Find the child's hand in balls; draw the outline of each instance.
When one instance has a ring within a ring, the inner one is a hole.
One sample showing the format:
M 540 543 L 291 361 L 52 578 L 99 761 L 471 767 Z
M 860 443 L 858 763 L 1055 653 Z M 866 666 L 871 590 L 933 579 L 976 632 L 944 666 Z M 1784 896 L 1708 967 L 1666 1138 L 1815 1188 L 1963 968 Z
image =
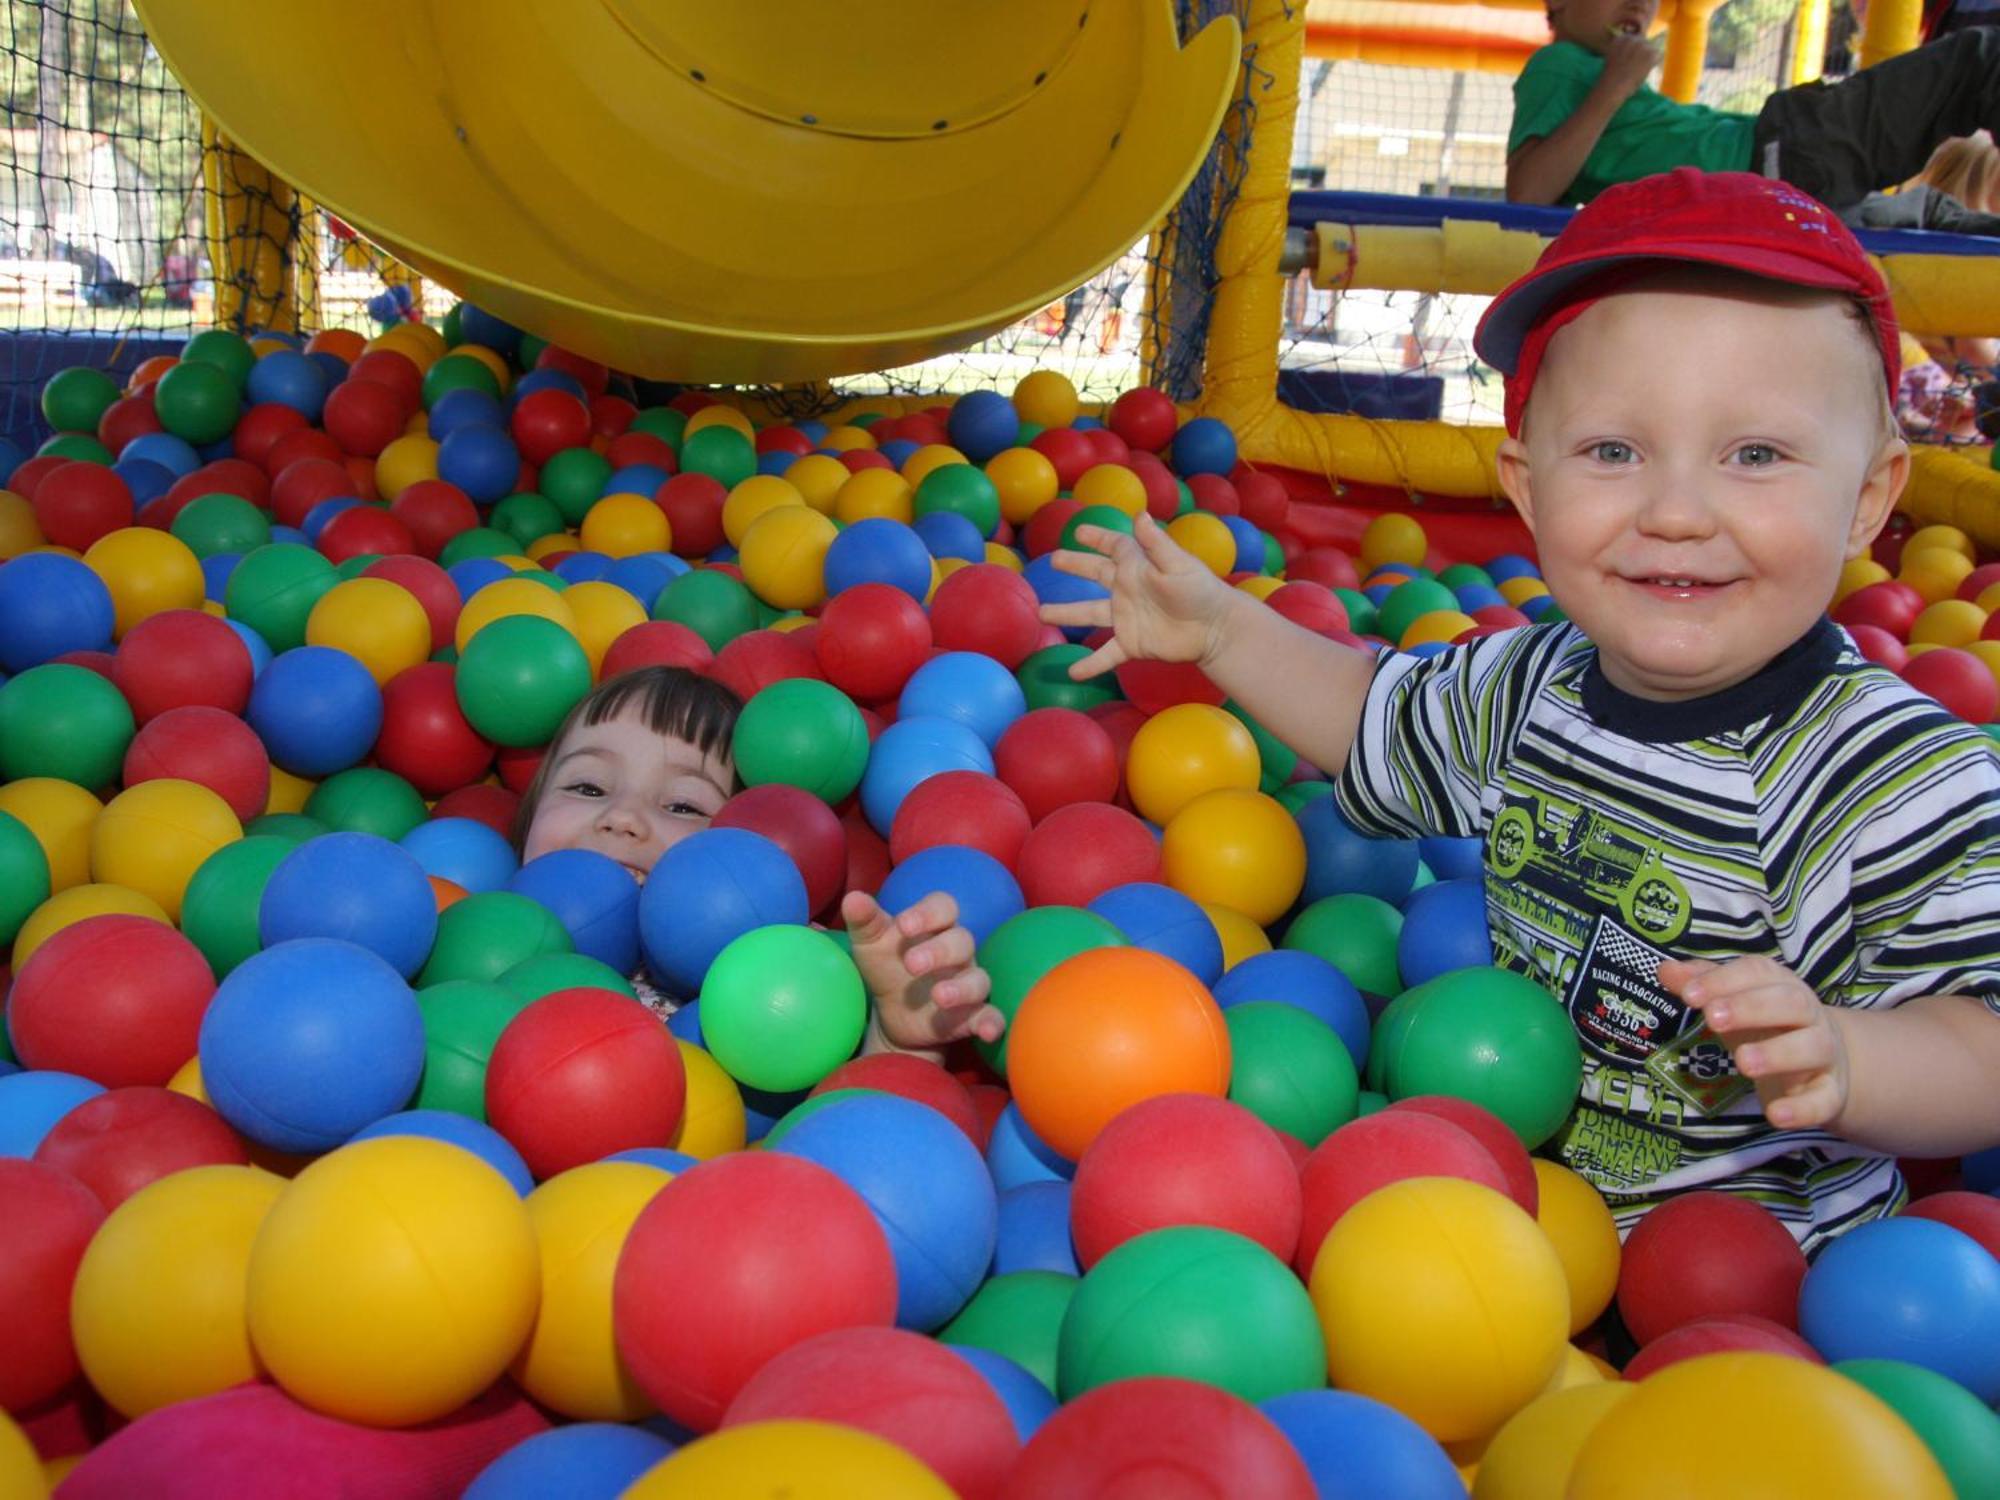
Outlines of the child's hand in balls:
M 1070 668 L 1070 676 L 1080 681 L 1114 669 L 1128 660 L 1211 661 L 1221 646 L 1224 620 L 1237 593 L 1171 538 L 1151 517 L 1142 513 L 1135 521 L 1133 536 L 1089 525 L 1077 528 L 1076 542 L 1095 551 L 1058 551 L 1051 556 L 1057 570 L 1087 579 L 1109 590 L 1107 598 L 1044 606 L 1039 615 L 1046 624 L 1077 627 L 1112 627 L 1113 637 Z
M 900 1051 L 931 1051 L 968 1035 L 995 1042 L 1006 1028 L 1003 1014 L 986 1002 L 991 987 L 989 975 L 976 963 L 974 937 L 959 921 L 954 899 L 937 891 L 892 918 L 869 894 L 854 890 L 845 897 L 840 910 L 849 932 L 854 962 L 874 1001 L 870 1038 Z
M 1847 1053 L 1837 1008 L 1828 1006 L 1795 974 L 1769 957 L 1749 956 L 1722 963 L 1703 961 L 1666 961 L 1659 966 L 1659 983 L 1703 1014 L 1710 1029 L 1729 1050 L 1741 1075 L 1753 1081 L 1769 1122 L 1778 1129 L 1795 1130 L 1832 1126 L 1847 1105 L 1849 1082 Z

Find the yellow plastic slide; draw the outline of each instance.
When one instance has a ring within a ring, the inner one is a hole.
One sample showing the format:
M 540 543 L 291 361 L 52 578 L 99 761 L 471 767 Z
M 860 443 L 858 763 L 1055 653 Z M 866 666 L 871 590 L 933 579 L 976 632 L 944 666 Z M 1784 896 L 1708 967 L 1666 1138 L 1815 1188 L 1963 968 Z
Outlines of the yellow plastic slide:
M 148 34 L 191 95 L 234 142 L 407 263 L 500 316 L 613 366 L 656 378 L 721 383 L 799 381 L 908 362 L 966 345 L 1058 298 L 1146 235 L 1187 186 L 1215 133 L 1236 81 L 1241 35 L 1234 19 L 1215 20 L 1180 48 L 1169 0 L 286 0 L 137 0 Z

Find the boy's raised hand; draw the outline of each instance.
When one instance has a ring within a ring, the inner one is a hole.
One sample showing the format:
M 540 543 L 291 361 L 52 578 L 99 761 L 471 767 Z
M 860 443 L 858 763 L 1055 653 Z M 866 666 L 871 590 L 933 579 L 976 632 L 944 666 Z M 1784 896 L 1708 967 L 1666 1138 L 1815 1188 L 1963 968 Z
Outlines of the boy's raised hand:
M 1790 1130 L 1824 1127 L 1835 1124 L 1848 1104 L 1849 1074 L 1845 1042 L 1834 1007 L 1827 1006 L 1796 974 L 1768 957 L 1750 956 L 1724 962 L 1670 960 L 1659 965 L 1660 984 L 1703 1014 L 1710 1029 L 1730 1051 L 1739 1072 L 1754 1083 L 1768 1120 L 1776 1128 Z
M 974 936 L 959 921 L 955 902 L 950 895 L 936 891 L 893 918 L 866 892 L 850 891 L 840 907 L 850 938 L 853 960 L 873 1001 L 873 1030 L 896 1051 L 931 1051 L 968 1035 L 995 1042 L 1005 1030 L 1005 1016 L 986 1002 L 991 987 L 988 973 L 976 963 Z
M 1095 552 L 1057 551 L 1052 558 L 1055 568 L 1099 584 L 1110 591 L 1110 598 L 1044 606 L 1039 613 L 1043 622 L 1059 626 L 1112 627 L 1114 637 L 1070 667 L 1070 677 L 1083 681 L 1134 659 L 1207 662 L 1216 654 L 1232 593 L 1228 585 L 1166 535 L 1157 522 L 1143 512 L 1136 518 L 1133 536 L 1093 526 L 1078 527 L 1076 540 Z
M 1601 86 L 1622 100 L 1637 92 L 1661 60 L 1664 49 L 1664 37 L 1650 39 L 1640 34 L 1613 31 L 1601 49 L 1605 61 L 1601 76 Z

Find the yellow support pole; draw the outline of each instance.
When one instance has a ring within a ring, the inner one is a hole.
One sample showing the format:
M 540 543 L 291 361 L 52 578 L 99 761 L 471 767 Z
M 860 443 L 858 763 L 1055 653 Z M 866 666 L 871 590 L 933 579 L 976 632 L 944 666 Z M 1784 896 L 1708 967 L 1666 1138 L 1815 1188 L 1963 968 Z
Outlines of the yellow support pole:
M 1828 0 L 1802 0 L 1795 18 L 1790 83 L 1795 86 L 1814 81 L 1822 76 L 1828 21 Z
M 1660 91 L 1664 96 L 1682 103 L 1693 103 L 1699 85 L 1707 46 L 1710 18 L 1719 0 L 1682 0 L 1669 24 Z
M 203 118 L 203 173 L 207 199 L 207 230 L 215 296 L 215 319 L 218 326 L 249 330 L 297 331 L 300 325 L 300 297 L 292 248 L 299 200 L 293 189 L 221 135 L 211 119 Z
M 1865 67 L 1912 50 L 1918 45 L 1923 9 L 1922 0 L 1871 0 L 1867 10 L 1859 61 L 1861 66 Z

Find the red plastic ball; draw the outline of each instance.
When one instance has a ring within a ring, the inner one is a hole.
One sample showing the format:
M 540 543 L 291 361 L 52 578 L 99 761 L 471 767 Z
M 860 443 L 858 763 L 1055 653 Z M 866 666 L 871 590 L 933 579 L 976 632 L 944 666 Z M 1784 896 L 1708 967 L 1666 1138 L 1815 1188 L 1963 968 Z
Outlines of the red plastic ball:
M 865 448 L 855 448 L 842 451 L 836 455 L 837 460 L 853 474 L 866 469 L 894 469 L 895 465 L 888 457 L 877 450 Z
M 744 789 L 727 800 L 711 820 L 711 826 L 742 828 L 769 838 L 793 860 L 805 882 L 810 912 L 823 913 L 843 895 L 848 856 L 847 843 L 838 815 L 823 801 L 805 790 L 781 782 Z
M 751 1377 L 777 1355 L 817 1334 L 844 1327 L 890 1327 L 897 1307 L 897 1270 L 885 1234 L 862 1197 L 830 1171 L 802 1158 L 774 1152 L 739 1152 L 711 1159 L 681 1173 L 652 1199 L 633 1224 L 619 1258 L 613 1293 L 613 1320 L 619 1354 L 642 1390 L 672 1419 L 700 1432 L 713 1429 Z
M 1926 606 L 1923 596 L 1910 585 L 1892 579 L 1868 585 L 1854 591 L 1839 602 L 1831 612 L 1835 621 L 1844 626 L 1860 624 L 1873 625 L 1888 632 L 1901 641 L 1906 641 L 1916 618 Z
M 778 1354 L 749 1378 L 727 1408 L 722 1428 L 760 1421 L 785 1420 L 830 1422 L 876 1434 L 922 1460 L 961 1500 L 990 1500 L 1021 1445 L 1007 1407 L 984 1377 L 947 1345 L 902 1329 L 858 1327 L 832 1330 L 800 1342 Z
M 316 549 L 337 564 L 360 556 L 384 556 L 416 552 L 416 542 L 406 525 L 387 510 L 364 504 L 343 511 L 333 517 L 318 534 Z
M 262 508 L 269 509 L 270 478 L 261 466 L 240 457 L 223 457 L 208 462 L 187 477 L 200 480 L 205 487 L 203 493 L 229 493 L 248 500 Z
M 1471 611 L 1471 617 L 1483 627 L 1498 631 L 1522 627 L 1532 623 L 1528 616 L 1511 606 L 1500 604 L 1483 606 Z
M 143 725 L 131 741 L 123 761 L 122 782 L 129 787 L 148 780 L 166 778 L 190 781 L 209 788 L 224 800 L 243 824 L 267 810 L 270 786 L 270 760 L 261 740 L 243 720 L 219 707 L 190 705 L 166 710 Z
M 593 402 L 605 394 L 609 381 L 609 371 L 606 365 L 570 350 L 552 344 L 543 348 L 538 355 L 535 368 L 545 370 L 555 370 L 570 375 L 582 385 L 587 398 Z
M 1145 490 L 1147 512 L 1155 520 L 1165 525 L 1179 514 L 1181 495 L 1180 482 L 1169 466 L 1148 452 L 1134 451 L 1127 464 L 1139 478 Z
M 1466 1099 L 1441 1095 L 1421 1095 L 1399 1100 L 1387 1107 L 1387 1112 L 1418 1112 L 1441 1118 L 1461 1128 L 1487 1149 L 1506 1178 L 1508 1195 L 1531 1217 L 1538 1215 L 1540 1186 L 1529 1153 L 1513 1129 L 1490 1111 Z
M 347 470 L 342 464 L 324 457 L 304 457 L 278 470 L 271 484 L 270 501 L 273 517 L 278 523 L 295 528 L 300 527 L 306 515 L 323 500 L 351 496 L 356 494 Z
M 1860 654 L 1868 660 L 1900 674 L 1910 660 L 1905 644 L 1886 630 L 1876 626 L 1861 624 L 1852 624 L 1845 627 Z
M 754 440 L 754 449 L 759 455 L 776 452 L 785 452 L 800 456 L 813 451 L 813 442 L 807 435 L 788 423 L 766 427 L 758 431 Z M 877 424 L 876 430 L 884 439 L 894 433 L 882 433 L 883 424 Z
M 674 621 L 648 621 L 630 627 L 615 639 L 604 655 L 601 676 L 604 681 L 626 672 L 653 665 L 681 667 L 705 673 L 714 660 L 714 653 L 703 638 L 689 627 Z
M 518 1149 L 538 1180 L 634 1147 L 667 1145 L 683 1117 L 686 1089 L 685 1069 L 675 1039 L 642 1002 L 606 989 L 574 988 L 554 992 L 529 1004 L 505 1027 L 492 1051 L 484 1094 L 489 1122 Z
M 682 557 L 693 559 L 704 557 L 724 543 L 722 512 L 728 491 L 718 480 L 704 473 L 678 473 L 659 489 L 656 499 L 669 521 L 672 550 Z
M 1137 882 L 1157 882 L 1161 875 L 1160 845 L 1143 821 L 1130 811 L 1100 803 L 1074 803 L 1055 810 L 1037 824 L 1023 845 L 1015 870 L 1028 904 L 1085 906 L 1112 887 Z
M 525 794 L 533 780 L 547 747 L 543 746 L 517 747 L 508 746 L 500 748 L 495 757 L 495 768 L 503 786 L 517 794 Z
M 426 558 L 435 559 L 445 543 L 455 536 L 480 524 L 479 510 L 467 495 L 455 485 L 441 479 L 425 479 L 407 486 L 391 504 L 390 513 L 404 524 L 416 542 L 416 551 Z
M 353 361 L 343 385 L 357 381 L 381 384 L 397 394 L 402 404 L 406 419 L 422 405 L 423 374 L 414 361 L 400 352 L 392 349 L 377 349 L 365 352 Z
M 1473 1181 L 1503 1194 L 1509 1193 L 1508 1177 L 1480 1141 L 1457 1125 L 1437 1115 L 1416 1111 L 1384 1111 L 1339 1126 L 1313 1150 L 1300 1174 L 1303 1208 L 1301 1230 L 1293 1265 L 1302 1278 L 1309 1278 L 1322 1242 L 1335 1223 L 1362 1198 L 1384 1186 L 1413 1177 L 1453 1177 Z
M 907 680 L 931 655 L 933 643 L 931 623 L 921 604 L 894 585 L 870 582 L 849 587 L 829 600 L 821 614 L 814 651 L 828 681 L 862 702 L 883 702 L 899 693 Z
M 410 409 L 395 389 L 378 381 L 352 376 L 329 392 L 321 419 L 325 431 L 339 442 L 346 453 L 373 458 L 404 432 Z
M 1626 1381 L 1639 1381 L 1685 1359 L 1726 1352 L 1761 1352 L 1798 1358 L 1814 1364 L 1825 1364 L 1823 1357 L 1799 1334 L 1764 1317 L 1741 1313 L 1700 1318 L 1672 1329 L 1646 1344 L 1626 1365 L 1621 1373 Z
M 848 890 L 876 894 L 891 870 L 889 843 L 869 825 L 862 810 L 857 804 L 842 815 L 841 821 L 848 852 L 845 885 Z
M 504 837 L 510 837 L 520 804 L 519 795 L 503 786 L 483 782 L 461 787 L 440 797 L 431 808 L 431 819 L 454 817 L 470 818 L 492 828 Z
M 254 666 L 247 646 L 227 622 L 202 611 L 183 609 L 155 613 L 132 627 L 121 641 L 114 658 L 114 679 L 140 726 L 171 709 L 197 705 L 217 708 L 238 715 L 246 707 L 254 678 Z
M 1085 471 L 1093 465 L 1092 449 L 1081 432 L 1071 428 L 1060 427 L 1046 429 L 1031 440 L 1029 445 L 1048 459 L 1056 472 L 1059 490 L 1070 490 Z
M 382 726 L 373 753 L 376 764 L 408 780 L 423 796 L 434 798 L 481 780 L 493 762 L 496 747 L 473 728 L 460 709 L 455 690 L 455 669 L 448 664 L 427 662 L 408 668 L 391 679 L 382 689 Z
M 176 929 L 148 918 L 114 913 L 87 917 L 57 932 L 39 946 L 17 974 L 8 1002 L 8 1022 L 16 1053 L 27 1067 L 72 1072 L 107 1086 L 163 1085 L 196 1053 L 200 1023 L 215 989 L 215 978 L 200 950 Z
M 1111 735 L 1093 717 L 1073 709 L 1046 706 L 1023 715 L 1004 731 L 993 752 L 997 777 L 1019 796 L 1032 822 L 1042 821 L 1058 808 L 1075 803 L 1109 803 L 1119 789 L 1122 762 Z
M 1062 532 L 1077 514 L 1084 509 L 1083 503 L 1070 496 L 1059 496 L 1039 507 L 1021 530 L 1021 544 L 1027 556 L 1032 559 L 1045 555 L 1061 546 Z
M 1969 723 L 1982 726 L 2000 717 L 2000 682 L 1977 656 L 1957 648 L 1938 648 L 1908 659 L 1900 675 L 1906 683 L 1936 699 L 1944 708 Z
M 1282 482 L 1271 475 L 1240 464 L 1230 477 L 1239 499 L 1241 516 L 1263 531 L 1277 533 L 1285 529 L 1289 522 L 1291 502 L 1289 494 Z
M 1126 700 L 1148 715 L 1179 704 L 1197 703 L 1220 707 L 1228 696 L 1195 663 L 1133 659 L 1122 663 L 1115 669 L 1114 675 Z
M 1745 1198 L 1717 1191 L 1698 1191 L 1671 1198 L 1649 1211 L 1627 1238 L 1618 1278 L 1617 1305 L 1627 1328 L 1642 1347 L 1677 1327 L 1703 1317 L 1749 1313 L 1796 1330 L 1800 1286 L 1806 1273 L 1806 1258 L 1791 1234 L 1767 1209 Z
M 1123 392 L 1113 403 L 1107 418 L 1108 426 L 1133 449 L 1157 453 L 1170 443 L 1178 427 L 1178 414 L 1173 400 L 1157 388 L 1142 386 Z
M 1996 583 L 2000 583 L 2000 562 L 1989 562 L 1977 566 L 1960 582 L 1955 595 L 1959 599 L 1976 602 L 1979 594 Z
M 182 1170 L 204 1165 L 247 1165 L 250 1157 L 244 1141 L 209 1105 L 163 1087 L 137 1086 L 112 1089 L 80 1103 L 52 1127 L 35 1151 L 35 1161 L 70 1173 L 96 1196 L 107 1212 L 153 1181 Z
M 150 388 L 144 392 L 119 398 L 110 405 L 99 419 L 96 436 L 115 455 L 136 438 L 165 430 L 157 415 Z
M 921 850 L 940 845 L 961 845 L 981 850 L 1012 869 L 1031 830 L 1031 818 L 1020 796 L 996 778 L 976 771 L 958 770 L 933 775 L 912 788 L 896 810 L 890 831 L 890 856 L 898 864 Z
M 0 1327 L 6 1328 L 7 1356 L 0 1360 L 0 1407 L 18 1415 L 54 1396 L 78 1374 L 79 1364 L 70 1333 L 70 1299 L 78 1265 L 87 1245 L 105 1218 L 105 1210 L 91 1190 L 64 1171 L 22 1158 L 0 1157 L 0 1199 L 7 1211 L 0 1214 Z
M 1035 592 L 1022 576 L 999 564 L 979 563 L 956 570 L 940 584 L 931 601 L 930 616 L 935 643 L 944 650 L 977 652 L 995 659 L 1012 671 L 1035 650 L 1042 634 Z
M 1091 466 L 1106 464 L 1125 464 L 1132 453 L 1128 444 L 1113 431 L 1105 427 L 1081 428 L 1080 433 L 1091 456 Z
M 1277 613 L 1309 630 L 1322 634 L 1335 630 L 1350 630 L 1351 622 L 1346 607 L 1337 595 L 1322 584 L 1302 580 L 1287 583 L 1271 593 L 1265 602 Z
M 310 425 L 306 415 L 293 407 L 279 403 L 264 403 L 252 407 L 242 415 L 232 435 L 232 451 L 239 458 L 261 466 L 278 440 L 288 433 L 305 429 Z
M 928 1060 L 908 1054 L 887 1052 L 857 1057 L 835 1069 L 810 1091 L 815 1095 L 846 1089 L 866 1089 L 893 1094 L 934 1109 L 953 1121 L 983 1153 L 988 1127 L 982 1120 L 972 1093 L 958 1078 Z
M 316 426 L 283 434 L 266 453 L 262 464 L 269 475 L 277 476 L 294 463 L 315 459 L 340 464 L 344 457 L 344 452 L 337 441 Z
M 824 679 L 813 648 L 795 640 L 790 634 L 767 629 L 749 631 L 728 641 L 714 659 L 709 674 L 746 702 L 764 688 L 778 681 L 796 678 Z
M 1912 1201 L 1902 1212 L 1903 1216 L 1922 1218 L 1946 1224 L 1971 1236 L 1996 1256 L 2000 1258 L 2000 1200 L 1985 1193 L 1962 1190 L 1953 1190 L 1930 1194 Z
M 435 562 L 412 554 L 394 554 L 381 557 L 363 570 L 363 576 L 383 579 L 399 585 L 412 595 L 424 609 L 431 629 L 431 648 L 433 653 L 452 643 L 462 599 L 448 573 Z
M 673 446 L 654 433 L 628 430 L 620 433 L 607 445 L 604 455 L 615 471 L 621 468 L 643 464 L 654 466 L 671 476 L 678 471 L 678 460 Z
M 1238 516 L 1241 512 L 1241 501 L 1235 486 L 1226 478 L 1217 474 L 1199 473 L 1187 477 L 1186 483 L 1199 509 L 1218 516 Z
M 1026 1444 L 999 1491 L 999 1500 L 1091 1500 L 1171 1494 L 1189 1496 L 1254 1496 L 1261 1500 L 1314 1500 L 1319 1492 L 1310 1471 L 1276 1424 L 1251 1404 L 1218 1387 L 1170 1376 L 1121 1379 L 1088 1391 L 1058 1408 Z
M 1359 589 L 1360 576 L 1353 560 L 1348 554 L 1332 547 L 1315 547 L 1307 549 L 1289 563 L 1284 571 L 1288 580 L 1316 582 L 1327 588 Z
M 340 460 L 348 473 L 351 487 L 350 492 L 356 497 L 365 501 L 374 502 L 380 499 L 375 478 L 375 459 L 359 455 L 346 455 Z
M 1073 1180 L 1070 1215 L 1077 1258 L 1085 1270 L 1123 1242 L 1155 1229 L 1184 1225 L 1213 1226 L 1251 1238 L 1285 1262 L 1295 1253 L 1303 1216 L 1299 1174 L 1275 1132 L 1242 1106 L 1225 1099 L 1195 1094 L 1168 1094 L 1136 1103 L 1113 1119 L 1084 1151 Z
M 591 435 L 591 419 L 588 407 L 569 392 L 554 388 L 545 388 L 531 393 L 518 402 L 510 419 L 510 431 L 522 456 L 538 466 L 546 463 L 558 452 L 587 445 Z
M 82 552 L 106 534 L 133 525 L 135 502 L 125 479 L 109 467 L 81 461 L 67 461 L 54 468 L 35 486 L 31 501 L 38 527 L 45 541 Z

